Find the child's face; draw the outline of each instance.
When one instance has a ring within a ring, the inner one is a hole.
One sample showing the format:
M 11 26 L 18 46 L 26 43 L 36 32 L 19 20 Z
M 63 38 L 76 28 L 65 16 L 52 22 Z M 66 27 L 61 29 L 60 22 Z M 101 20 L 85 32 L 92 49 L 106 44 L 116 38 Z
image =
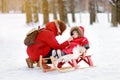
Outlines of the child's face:
M 78 36 L 78 32 L 76 31 L 71 32 L 73 33 L 72 37 L 75 38 L 79 37 Z

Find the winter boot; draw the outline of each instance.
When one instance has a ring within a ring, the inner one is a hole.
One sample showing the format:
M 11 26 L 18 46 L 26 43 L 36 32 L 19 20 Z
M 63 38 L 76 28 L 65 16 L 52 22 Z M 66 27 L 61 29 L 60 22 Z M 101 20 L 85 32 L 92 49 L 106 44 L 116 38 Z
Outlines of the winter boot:
M 26 58 L 26 61 L 28 68 L 34 68 L 33 65 L 35 62 L 34 63 L 31 59 L 30 61 L 30 58 Z
M 57 59 L 58 59 L 58 55 L 56 50 L 53 50 L 52 52 L 52 56 Z
M 58 49 L 59 50 L 53 50 L 52 52 L 52 56 L 57 59 L 67 54 L 65 54 L 65 53 Z
M 59 59 L 62 55 L 61 49 L 60 51 L 58 48 L 57 53 Z

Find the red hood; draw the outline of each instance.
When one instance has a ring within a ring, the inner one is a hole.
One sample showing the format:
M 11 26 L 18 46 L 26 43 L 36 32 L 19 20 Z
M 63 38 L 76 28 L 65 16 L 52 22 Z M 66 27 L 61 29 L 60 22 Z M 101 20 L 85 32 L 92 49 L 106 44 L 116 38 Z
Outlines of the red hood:
M 84 27 L 80 26 L 80 30 L 81 29 L 83 33 L 82 36 L 84 36 Z
M 54 32 L 54 33 L 56 36 L 58 31 L 55 23 L 55 22 L 50 22 L 46 24 L 46 29 Z

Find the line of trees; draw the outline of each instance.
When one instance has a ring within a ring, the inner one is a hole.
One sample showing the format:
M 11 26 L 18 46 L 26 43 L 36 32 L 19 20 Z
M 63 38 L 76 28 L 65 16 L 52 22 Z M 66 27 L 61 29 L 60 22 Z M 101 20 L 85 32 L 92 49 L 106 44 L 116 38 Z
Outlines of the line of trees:
M 66 5 L 64 4 L 67 4 L 65 0 L 52 0 L 51 5 L 52 3 L 52 12 L 54 16 L 54 19 L 58 19 L 59 18 L 59 19 L 64 21 L 64 22 L 68 23 L 67 12 Z M 35 22 L 39 21 L 38 18 L 38 16 L 36 17 L 32 17 L 32 15 L 38 15 L 38 13 L 39 7 L 40 6 L 35 6 L 35 4 L 37 5 L 38 2 L 39 4 L 39 0 L 32 2 L 32 0 L 30 1 L 31 0 L 26 0 L 26 6 L 27 4 L 26 9 L 27 24 L 28 23 L 29 23 L 33 21 L 32 19 L 35 19 L 34 23 Z M 43 16 L 43 21 L 44 19 L 43 24 L 47 24 L 45 23 L 49 22 L 49 11 L 48 4 L 48 0 L 41 0 L 40 2 L 41 4 Z M 87 3 L 91 6 L 89 6 L 90 18 L 90 24 L 93 24 L 96 20 L 96 7 L 95 3 L 96 4 L 94 0 L 91 0 Z M 69 6 L 70 10 L 69 12 L 72 14 L 72 21 L 75 22 L 75 5 L 74 0 L 70 0 L 68 1 L 70 4 Z M 31 10 L 31 6 L 34 7 L 31 5 L 33 5 L 37 8 L 33 8 Z M 57 16 L 57 12 L 59 15 L 59 16 L 58 18 Z M 31 12 L 33 11 L 36 13 Z M 27 7 L 28 6 L 30 7 Z
M 75 13 L 78 12 L 82 12 L 83 7 L 86 7 L 82 5 L 82 4 L 83 0 L 22 0 L 22 12 L 25 12 L 26 14 L 26 23 L 28 23 L 28 24 L 32 22 L 34 23 L 39 22 L 39 15 L 37 14 L 42 13 L 43 15 L 43 24 L 47 24 L 45 23 L 49 22 L 49 13 L 53 13 L 53 17 L 54 19 L 58 19 L 62 20 L 67 23 L 68 23 L 67 17 L 67 13 L 71 13 L 72 17 L 72 21 L 75 22 Z M 114 26 L 118 26 L 116 25 L 120 24 L 120 0 L 109 0 L 109 1 L 111 4 L 111 12 L 112 16 L 110 17 L 112 17 L 111 22 L 113 25 Z M 89 13 L 90 13 L 90 24 L 94 24 L 92 23 L 96 22 L 96 15 L 99 10 L 98 9 L 98 2 L 96 1 L 103 1 L 101 0 L 85 0 L 86 2 L 85 4 L 87 5 Z M 2 6 L 1 9 L 2 13 L 6 13 L 8 11 L 6 5 L 7 7 L 7 3 L 8 1 L 6 0 L 0 0 L 1 4 L 0 5 Z M 80 3 L 81 5 L 79 5 Z M 78 6 L 80 7 L 77 7 Z
M 39 7 L 37 3 L 41 2 L 39 3 L 41 3 L 41 7 L 43 15 L 43 21 L 44 19 L 43 24 L 47 24 L 45 23 L 49 22 L 49 11 L 48 4 L 48 0 L 26 0 L 25 3 L 26 3 L 25 6 L 26 4 L 25 10 L 26 8 L 25 12 L 26 10 L 26 17 L 27 23 L 35 22 L 35 23 L 39 21 L 38 16 Z M 65 1 L 61 0 L 54 0 L 51 2 L 53 7 L 51 8 L 53 9 L 52 12 L 54 16 L 54 19 L 58 19 L 57 14 L 58 12 L 59 16 L 59 19 L 62 20 L 67 23 L 68 22 L 67 17 L 67 11 L 65 5 Z M 33 16 L 34 14 L 34 18 Z M 55 5 L 56 4 L 58 5 Z

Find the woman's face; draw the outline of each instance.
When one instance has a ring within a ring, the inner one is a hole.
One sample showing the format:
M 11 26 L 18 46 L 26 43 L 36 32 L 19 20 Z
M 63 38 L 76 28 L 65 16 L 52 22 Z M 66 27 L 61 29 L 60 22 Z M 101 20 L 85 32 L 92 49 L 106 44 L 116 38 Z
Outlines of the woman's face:
M 78 32 L 77 31 L 73 31 L 72 33 L 73 35 L 72 36 L 73 38 L 77 38 L 78 36 Z

